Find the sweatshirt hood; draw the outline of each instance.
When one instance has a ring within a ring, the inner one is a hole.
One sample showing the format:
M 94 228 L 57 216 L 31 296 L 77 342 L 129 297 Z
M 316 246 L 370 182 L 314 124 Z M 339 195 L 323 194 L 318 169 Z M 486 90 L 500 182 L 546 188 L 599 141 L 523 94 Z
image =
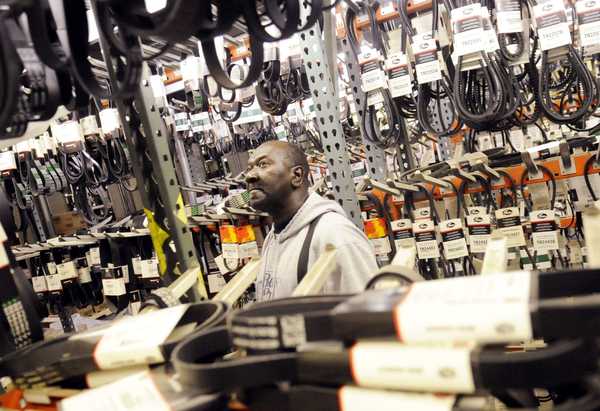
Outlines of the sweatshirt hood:
M 345 216 L 345 213 L 343 209 L 337 202 L 323 198 L 318 193 L 311 193 L 307 199 L 287 225 L 277 236 L 278 241 L 284 241 L 290 237 L 295 235 L 316 218 L 323 214 L 330 212 L 334 212 Z

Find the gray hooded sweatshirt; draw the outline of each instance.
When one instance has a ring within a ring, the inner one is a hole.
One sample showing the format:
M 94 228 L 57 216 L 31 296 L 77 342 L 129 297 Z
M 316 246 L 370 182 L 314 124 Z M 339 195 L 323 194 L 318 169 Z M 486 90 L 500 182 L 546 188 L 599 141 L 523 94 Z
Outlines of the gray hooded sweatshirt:
M 297 269 L 299 257 L 311 222 L 320 215 L 325 214 L 316 225 L 310 247 L 308 265 L 308 271 L 325 250 L 326 245 L 331 244 L 337 249 L 337 267 L 326 282 L 321 293 L 352 293 L 362 291 L 365 285 L 378 269 L 373 247 L 363 232 L 347 218 L 341 206 L 334 201 L 325 199 L 313 192 L 280 233 L 275 233 L 273 228 L 268 234 L 263 244 L 262 255 L 256 286 L 256 299 L 260 301 L 289 297 L 297 285 Z

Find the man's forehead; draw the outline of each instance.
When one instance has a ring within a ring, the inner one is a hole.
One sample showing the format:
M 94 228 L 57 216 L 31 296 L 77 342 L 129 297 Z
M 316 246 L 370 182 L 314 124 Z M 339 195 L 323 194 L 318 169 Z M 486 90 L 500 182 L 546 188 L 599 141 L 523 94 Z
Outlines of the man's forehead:
M 253 161 L 262 157 L 267 157 L 275 159 L 285 157 L 288 151 L 287 147 L 279 144 L 274 144 L 277 142 L 270 142 L 261 145 L 251 153 L 250 157 Z

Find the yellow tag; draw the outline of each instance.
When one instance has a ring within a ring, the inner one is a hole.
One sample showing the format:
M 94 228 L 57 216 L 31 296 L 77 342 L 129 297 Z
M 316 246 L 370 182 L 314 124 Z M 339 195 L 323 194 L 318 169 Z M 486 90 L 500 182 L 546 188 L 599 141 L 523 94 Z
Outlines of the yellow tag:
M 365 233 L 369 239 L 384 238 L 387 234 L 387 229 L 385 219 L 381 218 L 375 218 L 364 221 L 364 229 Z
M 236 227 L 237 242 L 241 244 L 256 241 L 256 239 L 254 231 L 252 226 L 250 225 L 243 225 L 245 226 Z
M 178 198 L 176 204 L 177 204 L 176 209 L 178 210 L 176 214 L 176 216 L 180 221 L 182 224 L 187 225 L 187 218 L 184 205 L 183 200 L 181 193 L 179 193 Z
M 223 243 L 239 243 L 237 235 L 236 227 L 232 225 L 221 225 L 219 229 L 220 233 L 220 236 Z
M 153 213 L 144 207 L 144 211 L 148 220 L 148 228 L 149 228 L 153 246 L 155 250 L 159 265 L 160 274 L 164 274 L 166 272 L 167 266 L 166 256 L 163 250 L 163 245 L 170 237 L 169 233 L 162 229 L 158 223 L 155 220 Z

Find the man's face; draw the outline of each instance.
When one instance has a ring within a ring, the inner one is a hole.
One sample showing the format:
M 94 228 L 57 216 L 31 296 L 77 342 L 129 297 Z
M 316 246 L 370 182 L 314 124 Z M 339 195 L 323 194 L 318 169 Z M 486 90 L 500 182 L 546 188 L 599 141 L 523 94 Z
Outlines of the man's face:
M 261 211 L 269 211 L 274 209 L 283 205 L 293 190 L 292 180 L 294 176 L 285 152 L 274 145 L 266 143 L 262 145 L 255 150 L 248 163 L 248 168 L 245 179 L 250 196 L 250 205 L 254 208 Z

